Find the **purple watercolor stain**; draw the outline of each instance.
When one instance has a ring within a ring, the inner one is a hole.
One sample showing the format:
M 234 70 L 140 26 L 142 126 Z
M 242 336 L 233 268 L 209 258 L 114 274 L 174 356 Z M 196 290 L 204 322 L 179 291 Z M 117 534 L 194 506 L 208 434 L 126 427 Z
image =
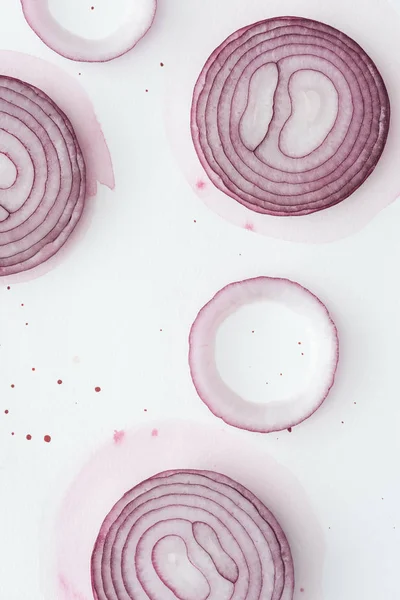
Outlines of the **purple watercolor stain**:
M 115 444 L 119 444 L 123 441 L 125 434 L 126 433 L 122 430 L 119 431 L 117 430 L 114 431 L 113 439 Z

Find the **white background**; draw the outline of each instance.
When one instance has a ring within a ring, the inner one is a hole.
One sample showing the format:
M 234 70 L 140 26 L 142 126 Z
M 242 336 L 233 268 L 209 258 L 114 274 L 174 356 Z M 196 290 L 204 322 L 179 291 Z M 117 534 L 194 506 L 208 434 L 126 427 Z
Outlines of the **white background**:
M 187 366 L 187 335 L 198 309 L 221 287 L 234 280 L 260 275 L 289 277 L 310 288 L 328 307 L 339 330 L 341 349 L 336 385 L 321 410 L 291 433 L 252 437 L 278 461 L 292 472 L 307 492 L 326 539 L 323 600 L 398 600 L 398 579 L 400 520 L 400 488 L 398 475 L 400 398 L 399 367 L 400 343 L 399 299 L 400 257 L 400 202 L 390 205 L 358 234 L 337 242 L 320 246 L 283 242 L 256 235 L 227 223 L 206 207 L 193 192 L 171 154 L 164 123 L 164 88 L 170 66 L 166 58 L 171 48 L 179 44 L 180 8 L 191 0 L 160 0 L 154 27 L 131 53 L 108 64 L 86 65 L 69 62 L 50 51 L 27 27 L 17 0 L 0 1 L 0 47 L 28 52 L 54 62 L 78 78 L 92 99 L 112 155 L 117 185 L 115 192 L 100 188 L 90 229 L 58 267 L 35 281 L 0 287 L 0 596 L 6 600 L 43 600 L 40 577 L 42 508 L 67 487 L 89 456 L 118 429 L 155 421 L 162 429 L 162 419 L 176 417 L 215 422 L 194 391 Z M 103 2 L 71 2 L 71 8 L 89 14 L 91 4 L 100 12 Z M 220 20 L 230 5 L 230 0 L 212 0 L 221 4 Z M 102 24 L 118 25 L 109 16 L 100 18 Z M 195 21 L 199 3 L 193 1 L 194 15 L 184 14 Z M 43 442 L 45 433 L 53 436 L 50 445 Z

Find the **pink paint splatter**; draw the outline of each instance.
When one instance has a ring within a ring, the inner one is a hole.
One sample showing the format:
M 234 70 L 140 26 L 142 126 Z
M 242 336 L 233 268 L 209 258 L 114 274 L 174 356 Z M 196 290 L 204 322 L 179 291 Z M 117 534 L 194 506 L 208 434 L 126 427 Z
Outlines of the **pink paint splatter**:
M 245 229 L 249 231 L 254 231 L 254 224 L 249 222 L 246 222 L 244 226 Z
M 300 588 L 300 592 L 304 592 L 306 590 L 304 588 Z
M 157 429 L 153 429 L 151 433 L 152 437 L 157 437 L 158 435 L 158 431 Z
M 50 443 L 51 441 L 51 437 L 50 435 L 46 435 L 44 436 L 44 440 L 46 443 Z
M 202 180 L 198 180 L 196 183 L 196 187 L 198 190 L 202 190 L 206 187 L 206 183 Z
M 119 430 L 114 430 L 113 441 L 114 439 L 115 444 L 119 444 L 123 441 L 125 434 L 126 433 L 122 430 L 118 431 Z

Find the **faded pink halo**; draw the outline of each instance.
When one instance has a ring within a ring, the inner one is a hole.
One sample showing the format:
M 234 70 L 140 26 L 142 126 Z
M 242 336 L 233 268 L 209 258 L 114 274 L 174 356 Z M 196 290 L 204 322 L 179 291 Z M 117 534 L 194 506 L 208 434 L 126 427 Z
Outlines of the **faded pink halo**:
M 61 474 L 47 504 L 42 525 L 42 540 L 41 567 L 44 600 L 89 600 L 93 598 L 90 568 L 91 554 L 104 518 L 126 491 L 158 472 L 179 468 L 217 471 L 239 482 L 253 493 L 274 515 L 284 530 L 292 551 L 297 580 L 308 589 L 308 600 L 322 600 L 321 587 L 325 547 L 324 537 L 306 493 L 293 474 L 271 457 L 263 446 L 247 433 L 212 423 L 208 425 L 183 421 L 156 422 L 127 431 L 120 443 L 115 443 L 111 430 L 109 442 L 92 454 L 87 464 L 75 474 L 71 485 L 58 501 L 53 492 L 66 489 L 65 473 Z M 160 432 L 159 438 L 153 438 L 150 433 L 156 427 Z M 210 439 L 219 441 L 210 446 Z M 300 598 L 296 589 L 295 600 Z
M 259 277 L 229 284 L 220 290 L 199 312 L 192 326 L 189 336 L 189 367 L 193 383 L 199 396 L 213 414 L 234 427 L 260 433 L 269 433 L 291 428 L 309 418 L 321 405 L 328 395 L 334 383 L 339 356 L 339 341 L 336 327 L 325 305 L 311 292 L 296 282 L 286 279 L 266 277 Z M 261 404 L 245 400 L 224 382 L 216 366 L 215 351 L 217 331 L 222 323 L 242 306 L 265 300 L 280 302 L 286 307 L 307 318 L 318 339 L 318 350 L 315 356 L 314 371 L 306 387 L 298 390 L 296 394 L 283 400 Z
M 36 34 L 48 47 L 62 56 L 71 60 L 85 62 L 107 62 L 125 54 L 135 46 L 151 27 L 155 16 L 157 5 L 157 0 L 135 0 L 132 4 L 132 17 L 114 33 L 100 40 L 91 40 L 74 34 L 66 29 L 52 16 L 49 6 L 49 0 L 21 0 L 22 9 L 27 23 Z
M 238 0 L 233 0 L 222 24 L 218 18 L 218 11 L 210 0 L 194 1 L 191 5 L 192 20 L 185 18 L 185 27 L 181 27 L 181 44 L 189 44 L 192 49 L 190 57 L 178 57 L 173 47 L 168 58 L 170 66 L 166 102 L 165 122 L 170 143 L 176 158 L 192 189 L 209 208 L 228 221 L 242 228 L 250 221 L 255 232 L 272 237 L 297 242 L 326 243 L 348 236 L 360 230 L 380 211 L 396 199 L 400 192 L 400 179 L 397 166 L 400 159 L 400 124 L 396 118 L 392 119 L 385 149 L 374 171 L 362 185 L 348 198 L 330 208 L 299 217 L 281 217 L 258 213 L 235 201 L 211 183 L 196 153 L 190 133 L 190 114 L 193 92 L 198 76 L 211 52 L 234 31 L 239 30 L 243 25 L 284 14 L 301 16 L 327 23 L 355 40 L 372 58 L 385 82 L 389 96 L 394 103 L 400 94 L 400 83 L 397 73 L 397 68 L 392 58 L 400 53 L 399 16 L 387 0 L 370 0 L 367 16 L 362 0 L 349 3 L 344 0 L 338 0 L 333 11 L 331 5 L 314 0 L 307 0 L 300 8 L 296 0 L 271 0 L 267 3 L 257 0 L 246 6 L 246 11 Z M 207 185 L 201 190 L 195 185 L 199 181 L 207 181 Z M 207 31 L 207 36 L 199 35 L 198 31 Z M 385 34 L 385 44 L 381 43 L 383 30 Z
M 60 138 L 58 143 L 78 158 L 79 169 L 73 170 L 70 178 L 72 186 L 70 195 L 72 215 L 68 222 L 68 210 L 64 211 L 45 245 L 38 246 L 38 253 L 31 258 L 25 253 L 21 255 L 21 262 L 6 258 L 1 265 L 1 274 L 6 282 L 30 280 L 48 271 L 61 257 L 60 249 L 64 247 L 65 242 L 78 237 L 87 226 L 90 209 L 87 209 L 91 197 L 96 194 L 98 182 L 113 188 L 114 178 L 111 160 L 104 137 L 90 101 L 83 89 L 74 78 L 47 62 L 21 53 L 1 51 L 2 72 L 4 81 L 9 83 L 4 89 L 5 98 L 16 92 L 16 85 L 26 95 L 26 99 L 19 101 L 23 96 L 19 94 L 14 108 L 9 98 L 10 106 L 26 120 L 25 130 L 28 138 L 31 134 L 28 127 L 30 116 L 28 109 L 31 105 L 42 115 L 43 125 L 39 125 L 44 145 L 37 148 L 38 155 L 26 159 L 35 161 L 40 152 L 54 153 L 55 141 Z M 21 227 L 25 226 L 23 222 L 36 217 L 33 207 L 30 214 L 27 200 L 17 211 L 12 205 L 10 219 L 17 219 L 20 211 L 22 216 Z M 46 127 L 50 127 L 54 139 L 46 143 Z M 47 159 L 50 176 L 54 176 L 54 168 L 51 160 Z M 69 184 L 68 173 L 64 173 L 63 178 L 65 189 Z M 75 191 L 76 203 L 72 191 L 80 184 L 79 198 Z M 65 221 L 64 230 L 60 229 L 61 221 Z M 33 178 L 32 190 L 38 185 Z M 57 190 L 54 186 L 54 198 L 57 198 Z M 18 107 L 18 102 L 22 102 L 23 109 Z M 5 192 L 13 193 L 13 187 Z M 38 235 L 38 229 L 30 235 Z M 61 186 L 58 195 L 63 194 Z M 64 161 L 67 169 L 69 161 Z M 17 231 L 14 224 L 14 237 Z M 18 185 L 19 176 L 14 184 Z M 8 224 L 5 219 L 3 228 Z M 29 162 L 26 168 L 29 174 Z M 21 170 L 21 177 L 25 173 Z

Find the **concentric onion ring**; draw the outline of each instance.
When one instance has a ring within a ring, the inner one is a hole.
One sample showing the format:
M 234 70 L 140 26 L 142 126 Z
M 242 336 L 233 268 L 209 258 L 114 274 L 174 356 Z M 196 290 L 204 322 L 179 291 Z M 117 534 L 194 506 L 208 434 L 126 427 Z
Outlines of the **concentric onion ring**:
M 0 187 L 0 276 L 8 275 L 28 270 L 39 265 L 55 254 L 67 240 L 81 217 L 85 200 L 85 163 L 75 133 L 67 117 L 46 94 L 34 86 L 17 79 L 0 76 L 0 153 L 5 155 L 16 168 L 16 180 L 8 187 Z
M 295 282 L 286 279 L 259 277 L 230 284 L 218 292 L 199 312 L 192 326 L 189 337 L 189 366 L 194 385 L 199 396 L 212 412 L 229 424 L 239 428 L 264 433 L 286 429 L 297 425 L 312 415 L 321 405 L 326 398 L 334 382 L 339 356 L 339 347 L 337 330 L 324 304 L 307 289 Z M 306 318 L 308 329 L 312 332 L 313 360 L 313 373 L 306 383 L 293 394 L 283 399 L 264 403 L 247 401 L 228 386 L 222 378 L 216 366 L 215 354 L 216 336 L 221 323 L 242 306 L 261 301 L 279 302 L 289 310 Z
M 390 117 L 390 105 L 385 85 L 375 65 L 361 47 L 343 33 L 325 24 L 299 17 L 280 17 L 262 21 L 239 30 L 226 39 L 213 53 L 206 63 L 195 86 L 192 105 L 191 128 L 195 148 L 202 164 L 212 182 L 221 190 L 253 211 L 276 216 L 305 215 L 333 206 L 351 195 L 367 178 L 375 168 L 386 143 Z
M 132 17 L 114 33 L 103 39 L 97 40 L 90 40 L 74 34 L 62 27 L 52 15 L 49 8 L 49 0 L 21 0 L 22 8 L 26 21 L 39 38 L 51 49 L 68 59 L 85 62 L 105 62 L 121 56 L 133 48 L 136 44 L 145 34 L 151 26 L 155 16 L 157 0 L 135 0 L 132 4 Z
M 293 565 L 289 546 L 283 531 L 273 515 L 250 491 L 228 477 L 211 471 L 179 470 L 161 473 L 141 483 L 125 494 L 115 505 L 104 521 L 95 544 L 91 562 L 93 591 L 96 600 L 207 600 L 289 600 L 293 598 L 294 578 Z

